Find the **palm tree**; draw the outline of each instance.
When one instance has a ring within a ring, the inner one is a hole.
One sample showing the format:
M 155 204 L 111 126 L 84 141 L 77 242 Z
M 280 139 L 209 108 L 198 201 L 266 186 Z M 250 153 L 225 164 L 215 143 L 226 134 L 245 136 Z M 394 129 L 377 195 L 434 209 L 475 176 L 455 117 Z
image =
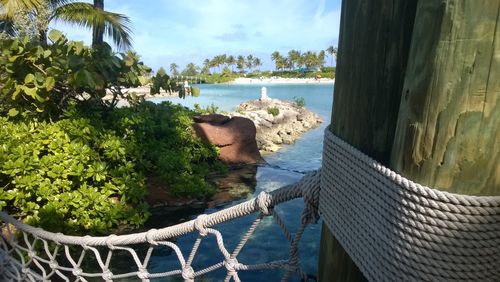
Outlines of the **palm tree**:
M 198 67 L 193 63 L 188 63 L 186 67 L 182 72 L 181 74 L 185 76 L 197 76 L 198 74 L 199 67 Z
M 92 26 L 92 46 L 97 46 L 98 44 L 102 44 L 104 41 L 104 27 L 100 25 L 96 24 Z M 104 0 L 94 0 L 93 3 L 94 9 L 101 12 L 104 11 Z
M 330 46 L 326 49 L 326 51 L 331 57 L 331 64 L 333 68 L 333 60 L 334 56 L 336 59 L 338 50 L 336 47 Z
M 325 59 L 325 52 L 326 51 L 322 50 L 318 53 L 317 57 L 317 61 L 318 67 L 322 68 L 324 66 L 325 62 L 324 63 Z
M 255 57 L 253 61 L 253 64 L 256 69 L 257 67 L 257 71 L 260 69 L 258 69 L 262 64 L 262 63 L 260 59 L 261 58 Z
M 281 70 L 286 66 L 286 62 L 285 60 L 278 51 L 276 51 L 271 54 L 271 59 L 275 62 L 275 66 L 276 70 Z
M 254 59 L 253 55 L 249 54 L 251 55 L 248 55 L 246 59 L 247 59 L 245 65 L 246 63 L 246 67 L 249 69 L 249 73 L 250 72 L 254 65 L 253 66 L 254 60 Z
M 171 73 L 173 76 L 177 76 L 178 74 L 178 65 L 175 63 L 171 63 L 170 65 L 170 69 Z
M 40 14 L 45 9 L 47 13 L 45 23 L 38 26 L 39 39 L 42 44 L 46 44 L 47 40 L 48 24 L 53 21 L 63 21 L 73 25 L 93 29 L 93 41 L 98 44 L 101 38 L 101 34 L 105 34 L 111 37 L 116 46 L 120 49 L 128 49 L 131 45 L 131 37 L 130 20 L 125 15 L 109 12 L 103 10 L 104 6 L 103 0 L 98 0 L 94 1 L 94 5 L 89 3 L 79 2 L 73 0 L 0 0 L 0 6 L 2 13 L 0 16 L 0 23 L 1 31 L 8 31 L 10 35 L 16 35 L 16 31 L 14 22 L 15 14 L 21 11 L 29 15 L 35 21 Z
M 236 64 L 237 68 L 241 74 L 244 70 L 245 64 L 245 58 L 241 55 L 240 54 L 237 58 L 237 60 Z
M 208 58 L 204 60 L 203 64 L 202 73 L 205 74 L 209 74 L 210 72 L 210 68 L 212 67 L 210 59 L 208 59 Z
M 301 52 L 296 50 L 290 50 L 288 53 L 288 59 L 292 69 L 295 68 L 296 65 L 298 65 L 300 56 L 301 56 Z
M 233 55 L 229 55 L 231 56 L 228 56 L 226 60 L 226 64 L 231 67 L 231 71 L 234 72 L 233 65 L 237 64 L 236 63 L 235 57 Z

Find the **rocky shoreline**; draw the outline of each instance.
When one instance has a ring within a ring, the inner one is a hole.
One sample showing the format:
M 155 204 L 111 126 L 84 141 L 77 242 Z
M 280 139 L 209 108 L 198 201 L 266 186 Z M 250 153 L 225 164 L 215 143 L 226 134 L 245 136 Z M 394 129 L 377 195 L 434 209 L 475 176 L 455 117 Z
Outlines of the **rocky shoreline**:
M 284 145 L 292 144 L 304 133 L 309 130 L 318 126 L 322 121 L 320 117 L 315 113 L 308 110 L 303 106 L 299 105 L 295 102 L 283 100 L 261 97 L 261 99 L 250 101 L 240 104 L 236 112 L 229 114 L 232 116 L 246 117 L 254 122 L 256 129 L 256 139 L 258 148 L 262 154 L 266 154 L 278 151 Z

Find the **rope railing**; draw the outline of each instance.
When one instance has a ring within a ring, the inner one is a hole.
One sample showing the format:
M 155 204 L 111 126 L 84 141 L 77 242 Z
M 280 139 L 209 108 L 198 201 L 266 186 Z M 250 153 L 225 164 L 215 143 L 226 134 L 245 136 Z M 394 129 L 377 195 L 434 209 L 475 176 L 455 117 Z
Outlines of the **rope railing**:
M 178 276 L 188 281 L 225 268 L 225 281 L 240 281 L 239 272 L 269 269 L 282 269 L 284 282 L 294 275 L 305 281 L 308 277 L 301 267 L 298 246 L 307 225 L 320 217 L 369 281 L 500 281 L 500 196 L 471 196 L 448 193 L 420 185 L 401 176 L 372 159 L 334 135 L 326 129 L 322 169 L 305 175 L 299 182 L 268 193 L 262 192 L 255 198 L 211 214 L 201 215 L 190 221 L 161 229 L 127 235 L 99 237 L 81 237 L 52 233 L 25 224 L 0 211 L 0 219 L 3 223 L 0 244 L 0 281 L 46 281 L 56 277 L 66 281 L 89 281 L 95 278 L 107 281 L 131 278 L 149 281 L 159 278 Z M 290 244 L 289 256 L 283 259 L 254 264 L 238 260 L 239 255 L 266 216 L 272 216 Z M 250 215 L 257 214 L 235 248 L 230 251 L 216 225 Z M 274 207 L 282 203 L 301 197 L 305 200 L 299 227 L 292 234 Z M 193 262 L 206 238 L 213 238 L 222 259 L 210 265 L 194 267 Z M 153 272 L 150 267 L 151 257 L 162 247 L 171 251 L 179 264 L 162 272 Z M 175 238 L 189 233 L 198 234 L 189 253 L 185 255 L 175 242 Z M 127 270 L 111 268 L 111 263 L 119 254 L 129 259 Z M 94 266 L 94 273 L 88 270 L 88 257 Z
M 85 236 L 81 237 L 49 232 L 42 229 L 33 227 L 17 220 L 4 212 L 0 212 L 0 219 L 3 223 L 2 236 L 0 243 L 0 281 L 45 281 L 56 278 L 66 281 L 87 281 L 93 278 L 99 278 L 105 281 L 110 281 L 128 278 L 134 278 L 145 281 L 174 276 L 180 276 L 186 281 L 192 281 L 196 278 L 225 267 L 227 273 L 225 281 L 240 281 L 238 271 L 252 271 L 266 269 L 285 269 L 283 280 L 287 280 L 294 274 L 307 281 L 307 275 L 301 269 L 298 256 L 298 245 L 306 226 L 319 218 L 317 212 L 319 189 L 319 170 L 306 175 L 299 182 L 268 193 L 262 192 L 255 198 L 211 214 L 202 214 L 193 220 L 161 229 L 152 229 L 146 232 L 132 234 L 97 237 Z M 256 264 L 246 264 L 237 260 L 238 256 L 265 216 L 272 216 L 283 231 L 290 243 L 289 257 L 282 260 Z M 219 224 L 255 213 L 259 213 L 232 252 L 225 247 L 223 235 L 213 227 Z M 305 204 L 298 230 L 292 235 L 281 218 L 273 209 L 277 205 L 300 197 L 304 198 Z M 203 240 L 212 236 L 223 258 L 221 262 L 199 269 L 193 269 L 193 261 Z M 165 272 L 151 272 L 148 267 L 152 256 L 159 247 L 168 248 L 175 254 L 179 263 L 178 267 Z M 178 245 L 174 242 L 175 238 L 193 232 L 199 234 L 186 260 Z M 133 266 L 127 265 L 127 270 L 116 271 L 112 269 L 112 260 L 126 255 Z M 87 269 L 86 261 L 92 261 L 93 269 Z

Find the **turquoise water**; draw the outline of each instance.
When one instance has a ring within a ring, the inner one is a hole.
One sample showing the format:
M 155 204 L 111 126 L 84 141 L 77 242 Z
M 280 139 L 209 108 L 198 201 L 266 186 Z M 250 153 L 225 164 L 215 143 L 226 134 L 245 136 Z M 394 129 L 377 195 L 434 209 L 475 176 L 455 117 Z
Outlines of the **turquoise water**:
M 333 84 L 323 85 L 200 85 L 201 91 L 201 96 L 196 98 L 188 97 L 184 100 L 177 98 L 156 98 L 152 100 L 156 102 L 168 100 L 190 107 L 197 103 L 203 106 L 214 104 L 224 111 L 233 111 L 237 105 L 243 102 L 259 98 L 261 86 L 266 86 L 268 94 L 271 98 L 291 100 L 295 97 L 304 97 L 306 104 L 306 108 L 319 114 L 323 120 L 321 126 L 306 133 L 294 144 L 286 146 L 278 152 L 265 157 L 270 166 L 259 167 L 256 175 L 257 185 L 253 196 L 257 196 L 262 191 L 271 191 L 285 185 L 295 182 L 301 178 L 303 174 L 293 171 L 307 171 L 316 169 L 321 166 L 323 131 L 329 123 L 333 97 Z M 269 216 L 260 224 L 253 236 L 243 249 L 238 258 L 239 262 L 249 264 L 262 263 L 272 260 L 279 260 L 288 258 L 289 245 L 283 233 Z M 319 223 L 308 227 L 301 241 L 299 252 L 302 266 L 306 273 L 316 276 L 321 226 Z M 215 227 L 223 234 L 225 247 L 231 252 L 257 215 L 252 215 L 227 223 L 221 224 Z M 223 257 L 217 247 L 214 237 L 210 236 L 205 239 L 193 262 L 193 269 L 198 270 L 221 261 Z M 303 206 L 302 200 L 298 199 L 281 205 L 275 209 L 284 220 L 291 232 L 295 232 L 300 222 L 300 216 Z M 276 270 L 268 270 L 256 272 L 246 272 L 242 271 L 238 274 L 243 281 L 279 281 L 284 272 Z M 155 272 L 167 271 L 173 269 L 172 264 L 177 266 L 175 254 L 154 256 L 150 264 L 150 271 Z M 186 259 L 197 234 L 190 234 L 177 239 L 177 243 L 181 248 Z M 225 276 L 225 267 L 205 277 L 207 281 L 221 281 Z M 240 200 L 215 209 L 206 209 L 204 213 L 211 213 L 244 200 Z M 299 281 L 296 276 L 292 281 Z

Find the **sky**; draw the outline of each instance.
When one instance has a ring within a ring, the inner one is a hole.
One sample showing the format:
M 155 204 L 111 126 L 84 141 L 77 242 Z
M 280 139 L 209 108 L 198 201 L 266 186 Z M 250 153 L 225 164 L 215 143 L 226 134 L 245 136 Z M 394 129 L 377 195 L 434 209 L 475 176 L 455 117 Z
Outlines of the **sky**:
M 237 55 L 246 55 L 251 54 L 260 58 L 263 63 L 262 70 L 275 69 L 270 57 L 271 52 L 278 51 L 284 55 L 291 49 L 317 52 L 332 45 L 337 47 L 340 18 L 340 0 L 176 0 L 141 0 L 105 0 L 105 10 L 125 14 L 131 19 L 133 34 L 133 49 L 139 53 L 144 62 L 155 70 L 162 66 L 168 70 L 171 63 L 175 62 L 182 69 L 191 62 L 201 66 L 204 59 L 220 54 Z M 91 32 L 83 28 L 79 28 L 58 22 L 51 27 L 61 29 L 71 40 L 82 40 L 89 44 L 91 40 Z M 330 65 L 330 58 L 325 61 Z

